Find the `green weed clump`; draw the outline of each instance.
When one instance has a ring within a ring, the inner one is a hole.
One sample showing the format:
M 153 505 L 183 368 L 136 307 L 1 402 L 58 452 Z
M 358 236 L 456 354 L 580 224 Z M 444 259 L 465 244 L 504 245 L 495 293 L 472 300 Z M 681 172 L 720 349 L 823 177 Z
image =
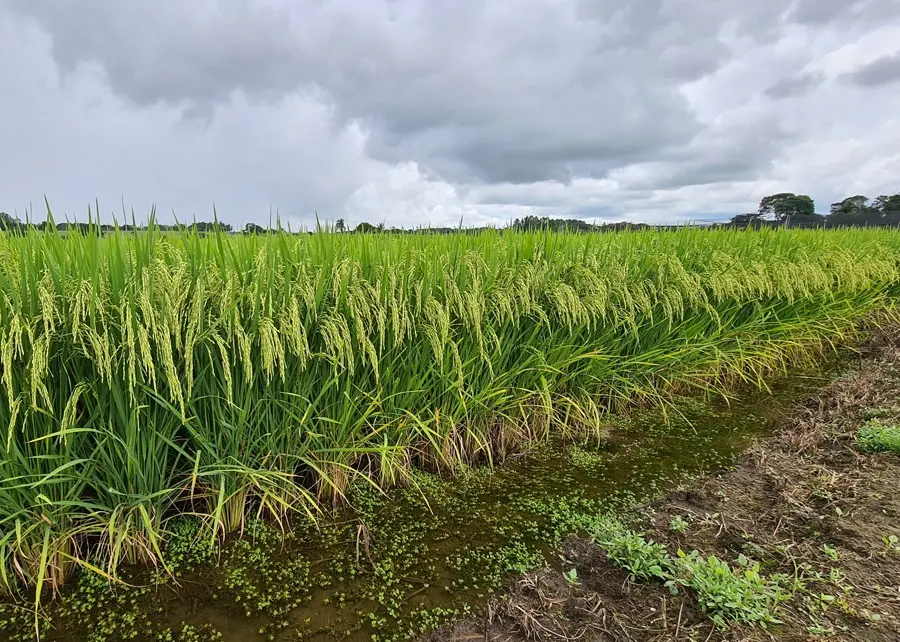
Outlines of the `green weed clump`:
M 60 588 L 78 564 L 112 577 L 123 562 L 155 563 L 165 568 L 171 519 L 184 510 L 200 517 L 209 541 L 242 531 L 253 516 L 282 525 L 289 519 L 316 520 L 325 506 L 340 502 L 355 483 L 384 487 L 411 480 L 414 470 L 453 471 L 522 450 L 552 434 L 599 435 L 601 414 L 635 402 L 661 404 L 693 390 L 724 392 L 738 380 L 763 386 L 767 374 L 854 333 L 862 320 L 892 310 L 900 283 L 900 232 L 892 230 L 697 230 L 603 234 L 499 231 L 454 235 L 165 233 L 157 230 L 105 234 L 73 227 L 64 234 L 29 229 L 22 235 L 0 234 L 0 450 L 0 585 L 10 592 L 29 585 L 35 595 Z M 168 549 L 177 564 L 178 547 Z
M 878 419 L 871 419 L 864 424 L 857 433 L 856 444 L 859 449 L 865 452 L 889 452 L 900 454 L 900 426 L 886 424 Z
M 594 541 L 604 549 L 609 560 L 629 573 L 633 579 L 644 580 L 654 578 L 665 581 L 672 579 L 674 566 L 665 546 L 655 542 L 647 541 L 642 534 L 627 528 L 619 522 L 611 518 L 598 523 L 593 534 Z
M 181 572 L 190 571 L 205 563 L 212 561 L 218 552 L 218 540 L 207 537 L 200 520 L 184 517 L 172 519 L 166 536 L 164 552 L 167 563 L 174 572 Z
M 674 559 L 663 545 L 646 539 L 644 535 L 627 527 L 615 518 L 604 516 L 597 520 L 592 536 L 594 541 L 605 550 L 608 559 L 617 566 L 627 571 L 634 580 L 656 580 L 664 582 L 671 591 L 676 592 L 682 587 L 689 588 L 696 597 L 700 608 L 709 615 L 717 626 L 725 628 L 734 623 L 765 627 L 779 622 L 776 616 L 778 604 L 790 598 L 790 591 L 786 590 L 787 578 L 782 575 L 763 576 L 760 572 L 760 564 L 740 555 L 736 569 L 714 556 L 704 557 L 697 551 L 686 553 L 680 550 Z
M 706 612 L 719 627 L 724 628 L 731 623 L 765 626 L 780 623 L 775 614 L 779 604 L 790 598 L 790 592 L 785 590 L 782 576 L 761 576 L 759 563 L 751 562 L 744 556 L 739 557 L 739 568 L 733 568 L 727 563 L 713 556 L 704 558 L 695 550 L 689 554 L 679 551 L 676 564 L 677 572 L 671 583 L 691 588 L 698 599 L 701 609 Z

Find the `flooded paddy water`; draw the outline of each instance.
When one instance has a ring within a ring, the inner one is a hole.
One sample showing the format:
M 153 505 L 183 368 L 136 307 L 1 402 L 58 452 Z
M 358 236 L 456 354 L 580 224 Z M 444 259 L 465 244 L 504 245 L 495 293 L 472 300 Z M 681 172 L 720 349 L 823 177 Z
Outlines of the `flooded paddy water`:
M 644 410 L 610 420 L 607 436 L 598 443 L 550 443 L 521 456 L 510 457 L 492 471 L 475 467 L 451 479 L 417 473 L 414 485 L 394 489 L 386 497 L 367 487 L 356 488 L 351 498 L 354 508 L 318 525 L 297 526 L 283 534 L 277 525 L 261 521 L 248 522 L 243 538 L 228 542 L 219 550 L 193 540 L 197 529 L 187 520 L 170 541 L 167 551 L 178 569 L 174 580 L 161 570 L 126 573 L 130 586 L 109 585 L 104 579 L 86 574 L 45 610 L 42 641 L 161 640 L 249 642 L 269 640 L 404 640 L 430 630 L 452 618 L 478 609 L 513 576 L 546 563 L 557 563 L 560 544 L 591 517 L 608 510 L 621 510 L 649 501 L 695 476 L 724 468 L 754 440 L 771 432 L 780 411 L 822 387 L 839 369 L 832 364 L 825 374 L 799 371 L 771 383 L 771 391 L 746 392 L 730 402 L 685 400 L 665 418 L 659 410 Z M 7 606 L 0 619 L 0 639 L 33 640 L 29 614 Z

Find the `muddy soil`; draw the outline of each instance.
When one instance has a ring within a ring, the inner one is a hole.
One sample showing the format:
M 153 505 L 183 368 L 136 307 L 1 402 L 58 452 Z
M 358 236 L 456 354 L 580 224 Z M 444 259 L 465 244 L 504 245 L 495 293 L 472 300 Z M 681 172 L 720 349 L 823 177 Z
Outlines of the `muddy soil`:
M 477 616 L 455 622 L 432 633 L 425 639 L 435 642 L 479 640 L 863 640 L 900 640 L 900 481 L 900 455 L 863 453 L 854 445 L 858 427 L 875 416 L 885 422 L 900 423 L 900 332 L 884 332 L 864 348 L 852 371 L 785 415 L 775 436 L 756 443 L 731 469 L 704 477 L 639 510 L 634 516 L 634 527 L 668 548 L 669 552 L 697 550 L 735 565 L 742 555 L 760 562 L 764 573 L 783 573 L 793 579 L 791 597 L 776 610 L 781 623 L 764 628 L 736 625 L 726 629 L 714 625 L 690 590 L 674 595 L 660 582 L 637 582 L 608 561 L 602 548 L 586 539 L 569 539 L 560 553 L 577 572 L 577 582 L 567 581 L 559 565 L 524 575 L 511 585 L 506 596 L 494 600 Z

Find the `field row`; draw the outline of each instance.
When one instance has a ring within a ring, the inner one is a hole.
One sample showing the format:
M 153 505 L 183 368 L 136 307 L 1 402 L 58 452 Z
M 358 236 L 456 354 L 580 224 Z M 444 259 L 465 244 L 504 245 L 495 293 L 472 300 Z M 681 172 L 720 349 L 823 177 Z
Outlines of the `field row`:
M 723 391 L 740 379 L 760 386 L 769 371 L 853 333 L 863 319 L 891 314 L 900 288 L 900 232 L 892 231 L 689 230 L 610 234 L 500 233 L 417 236 L 317 234 L 313 236 L 138 233 L 0 235 L 0 426 L 6 426 L 0 472 L 0 570 L 7 589 L 20 583 L 58 586 L 79 562 L 111 574 L 121 562 L 161 560 L 168 518 L 181 511 L 203 516 L 211 538 L 240 529 L 247 515 L 312 518 L 357 482 L 386 486 L 402 482 L 413 467 L 451 471 L 461 464 L 494 460 L 553 434 L 568 435 L 596 431 L 603 413 L 637 401 L 664 404 L 674 392 Z

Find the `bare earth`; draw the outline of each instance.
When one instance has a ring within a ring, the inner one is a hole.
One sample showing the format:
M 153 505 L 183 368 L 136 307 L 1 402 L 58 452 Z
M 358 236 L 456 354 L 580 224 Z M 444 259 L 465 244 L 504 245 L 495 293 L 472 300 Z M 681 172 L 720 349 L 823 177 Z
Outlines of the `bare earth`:
M 690 591 L 674 595 L 660 582 L 633 582 L 624 571 L 610 564 L 600 546 L 579 538 L 568 542 L 561 553 L 576 566 L 578 583 L 569 585 L 558 568 L 547 568 L 525 576 L 511 586 L 508 595 L 488 605 L 480 617 L 459 621 L 428 636 L 431 641 L 470 640 L 847 640 L 900 640 L 900 543 L 890 535 L 900 536 L 900 455 L 860 453 L 853 445 L 858 427 L 874 415 L 890 423 L 900 423 L 900 332 L 884 332 L 866 348 L 854 371 L 786 415 L 776 436 L 757 445 L 730 471 L 707 477 L 641 510 L 634 525 L 651 539 L 666 545 L 670 552 L 698 550 L 735 564 L 741 554 L 761 562 L 765 573 L 783 572 L 796 578 L 793 598 L 781 604 L 777 616 L 784 623 L 766 629 L 736 626 L 726 630 L 715 628 Z M 669 522 L 678 515 L 688 523 L 684 533 L 672 532 Z

